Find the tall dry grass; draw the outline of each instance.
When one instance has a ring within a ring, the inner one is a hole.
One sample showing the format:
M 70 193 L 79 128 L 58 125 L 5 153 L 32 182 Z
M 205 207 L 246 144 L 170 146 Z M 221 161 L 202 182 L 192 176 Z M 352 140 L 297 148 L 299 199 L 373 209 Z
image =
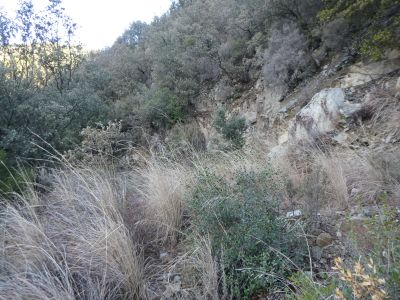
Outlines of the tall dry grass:
M 280 160 L 269 161 L 265 152 L 256 149 L 252 151 L 227 153 L 221 152 L 198 154 L 194 152 L 181 160 L 177 157 L 148 158 L 134 171 L 118 171 L 105 167 L 90 167 L 65 165 L 62 169 L 52 172 L 52 189 L 41 196 L 31 183 L 17 202 L 5 204 L 1 209 L 0 224 L 1 228 L 0 245 L 0 299 L 145 299 L 149 297 L 149 285 L 153 294 L 163 295 L 162 287 L 154 292 L 153 286 L 165 284 L 158 281 L 165 274 L 169 274 L 171 266 L 160 261 L 158 257 L 145 257 L 146 247 L 150 244 L 153 252 L 166 242 L 173 248 L 177 243 L 188 218 L 186 206 L 191 193 L 196 184 L 197 175 L 211 172 L 222 176 L 229 182 L 237 171 L 259 171 L 272 164 L 277 171 L 276 180 L 285 180 L 292 183 L 282 199 L 299 197 L 327 213 L 353 205 L 352 189 L 358 190 L 358 196 L 364 199 L 374 199 L 375 195 L 390 186 L 394 189 L 399 186 L 400 175 L 393 161 L 400 161 L 398 153 L 384 154 L 384 159 L 362 155 L 353 151 L 324 151 L 315 147 L 295 157 L 286 157 Z M 213 255 L 210 239 L 199 237 L 188 253 L 171 255 L 171 259 L 188 264 L 197 274 L 193 277 L 200 281 L 186 288 L 185 294 L 201 299 L 217 299 L 229 295 L 221 296 L 223 284 L 222 267 Z M 159 263 L 156 267 L 149 264 Z M 148 239 L 145 243 L 140 239 Z
M 157 238 L 164 242 L 170 242 L 175 243 L 178 235 L 183 225 L 186 208 L 185 203 L 187 199 L 190 188 L 193 182 L 193 171 L 181 164 L 170 160 L 159 160 L 154 158 L 148 160 L 147 165 L 138 170 L 141 177 L 141 183 L 139 186 L 139 191 L 145 202 L 145 217 L 146 221 L 150 222 L 151 226 L 157 228 Z
M 146 285 L 144 273 L 144 263 L 140 252 L 131 238 L 122 218 L 121 211 L 124 201 L 115 184 L 116 179 L 112 172 L 89 169 L 75 169 L 70 167 L 54 173 L 54 188 L 45 196 L 39 197 L 32 184 L 21 198 L 19 204 L 6 204 L 1 213 L 0 299 L 146 299 Z

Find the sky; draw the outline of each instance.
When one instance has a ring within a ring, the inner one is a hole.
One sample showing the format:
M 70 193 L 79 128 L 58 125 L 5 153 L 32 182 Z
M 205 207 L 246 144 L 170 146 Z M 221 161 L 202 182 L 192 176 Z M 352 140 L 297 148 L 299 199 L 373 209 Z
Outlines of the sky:
M 133 21 L 139 21 L 150 22 L 155 16 L 159 16 L 166 12 L 170 6 L 172 0 L 63 0 L 62 2 L 67 14 L 78 24 L 77 39 L 84 45 L 87 50 L 96 50 L 112 45 L 113 43 Z M 0 5 L 7 10 L 9 16 L 12 16 L 18 4 L 18 0 L 1 0 Z M 41 8 L 48 2 L 45 0 L 32 0 L 35 7 Z

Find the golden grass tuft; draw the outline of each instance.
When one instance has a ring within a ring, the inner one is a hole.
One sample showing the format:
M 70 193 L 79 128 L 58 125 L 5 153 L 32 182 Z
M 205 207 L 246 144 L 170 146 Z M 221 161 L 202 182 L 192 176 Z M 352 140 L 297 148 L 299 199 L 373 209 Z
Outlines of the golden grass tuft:
M 2 213 L 1 220 L 2 234 L 0 238 L 2 249 L 0 260 L 0 294 L 3 299 L 146 299 L 146 285 L 144 275 L 144 264 L 142 258 L 123 221 L 120 210 L 121 198 L 115 187 L 113 174 L 106 171 L 68 168 L 54 173 L 54 189 L 44 197 L 36 196 L 32 204 L 30 198 L 22 198 L 20 205 L 7 204 Z M 31 184 L 29 195 L 36 195 L 35 190 Z
M 188 191 L 190 186 L 193 181 L 193 173 L 187 168 L 178 163 L 170 161 L 165 161 L 150 159 L 145 167 L 139 170 L 142 178 L 142 183 L 139 187 L 139 191 L 145 202 L 145 214 L 146 218 L 151 224 L 157 228 L 157 236 L 165 242 L 168 240 L 174 243 L 176 242 L 177 235 L 181 229 L 184 221 L 185 207 L 185 203 Z

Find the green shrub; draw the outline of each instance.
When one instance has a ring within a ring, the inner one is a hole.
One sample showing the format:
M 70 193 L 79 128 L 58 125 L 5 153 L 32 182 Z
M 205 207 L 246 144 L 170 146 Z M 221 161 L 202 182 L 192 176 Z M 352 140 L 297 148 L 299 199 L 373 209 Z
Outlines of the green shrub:
M 277 209 L 277 203 L 281 197 L 283 185 L 272 170 L 269 169 L 259 173 L 242 171 L 237 173 L 233 182 L 211 173 L 200 174 L 198 185 L 195 189 L 189 206 L 193 217 L 193 230 L 201 235 L 210 236 L 215 257 L 221 257 L 223 269 L 226 279 L 226 283 L 230 286 L 233 296 L 241 299 L 245 299 L 258 294 L 280 288 L 296 267 L 303 267 L 305 245 L 298 226 L 291 224 L 285 219 L 281 217 Z
M 400 34 L 399 27 L 398 7 L 400 0 L 351 0 L 339 1 L 327 0 L 324 9 L 319 12 L 318 16 L 321 22 L 325 23 L 333 20 L 336 18 L 344 18 L 353 26 L 353 39 L 358 41 L 356 46 L 361 56 L 375 60 L 381 59 L 386 49 L 395 49 L 400 47 L 399 38 Z
M 8 160 L 6 151 L 0 148 L 0 196 L 8 199 L 8 194 L 15 192 L 21 192 L 25 185 L 26 181 L 30 181 L 34 179 L 35 173 L 32 169 L 20 170 L 20 172 L 16 172 L 14 168 L 13 168 Z
M 393 31 L 387 28 L 383 30 L 379 30 L 370 37 L 364 39 L 361 44 L 360 48 L 360 52 L 363 57 L 368 57 L 374 60 L 378 60 L 382 58 L 385 49 L 392 45 L 394 46 L 395 42 L 394 43 L 395 37 Z
M 365 259 L 372 258 L 375 263 L 376 263 L 377 267 L 378 276 L 384 278 L 386 282 L 386 287 L 390 297 L 393 299 L 400 294 L 400 236 L 399 219 L 397 209 L 386 206 L 383 210 L 380 215 L 376 215 L 366 223 L 370 233 L 370 240 L 373 241 L 373 248 L 371 252 L 367 254 Z
M 238 149 L 242 148 L 245 142 L 244 138 L 244 134 L 246 130 L 246 125 L 244 117 L 239 117 L 235 116 L 227 120 L 225 114 L 226 114 L 225 110 L 221 107 L 216 113 L 214 121 L 214 125 L 217 131 L 218 132 L 223 135 L 223 136 L 230 144 L 230 148 L 234 149 Z
M 166 88 L 162 88 L 150 93 L 149 97 L 150 97 L 147 107 L 146 119 L 152 126 L 158 129 L 171 128 L 175 124 L 184 120 L 186 115 L 187 102 L 177 97 L 170 89 Z
M 315 282 L 315 281 L 303 272 L 297 272 L 290 277 L 292 283 L 296 290 L 294 294 L 290 299 L 303 300 L 311 300 L 324 299 L 328 299 L 334 295 L 336 285 L 333 281 L 328 279 L 326 280 L 328 284 L 323 285 Z M 290 291 L 287 292 L 290 293 Z

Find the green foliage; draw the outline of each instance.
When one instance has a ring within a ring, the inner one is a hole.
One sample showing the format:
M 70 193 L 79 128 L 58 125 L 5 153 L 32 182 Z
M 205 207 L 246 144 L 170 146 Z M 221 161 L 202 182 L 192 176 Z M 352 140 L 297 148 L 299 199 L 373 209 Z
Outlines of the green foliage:
M 217 131 L 222 134 L 225 139 L 230 142 L 231 149 L 238 149 L 242 148 L 245 142 L 244 138 L 244 134 L 247 128 L 245 120 L 243 117 L 233 117 L 227 120 L 225 115 L 226 113 L 224 109 L 220 108 L 216 113 L 214 121 L 214 125 Z
M 373 34 L 371 38 L 365 38 L 361 44 L 360 50 L 361 56 L 368 57 L 374 60 L 378 60 L 382 58 L 385 49 L 389 46 L 394 44 L 394 36 L 393 32 L 389 29 L 385 29 L 383 30 L 379 30 L 377 33 Z
M 400 35 L 399 28 L 398 15 L 400 0 L 358 0 L 330 1 L 328 0 L 324 9 L 320 11 L 318 17 L 324 23 L 332 20 L 336 18 L 346 18 L 355 29 L 354 36 L 360 36 L 360 42 L 357 46 L 360 54 L 364 57 L 376 60 L 381 59 L 386 49 L 400 48 L 399 39 Z
M 137 21 L 132 23 L 128 29 L 124 32 L 122 36 L 117 39 L 116 43 L 128 45 L 130 47 L 137 47 L 143 38 L 146 30 L 148 26 L 148 24 L 140 21 Z
M 389 296 L 394 298 L 400 294 L 400 236 L 399 219 L 397 209 L 388 206 L 384 206 L 381 214 L 374 217 L 366 223 L 371 236 L 369 241 L 373 241 L 373 250 L 367 255 L 366 260 L 372 258 L 378 267 L 377 270 L 379 276 L 385 279 L 387 289 Z M 384 194 L 381 196 L 386 199 L 388 197 Z
M 359 15 L 356 17 L 365 17 L 373 15 L 377 12 L 377 10 L 383 7 L 387 7 L 390 1 L 380 0 L 344 0 L 340 1 L 327 1 L 327 7 L 320 11 L 318 15 L 320 20 L 325 22 L 331 20 L 338 15 L 343 17 L 350 18 L 356 15 Z
M 35 144 L 44 145 L 42 139 L 51 144 L 56 150 L 63 151 L 69 149 L 78 143 L 80 139 L 79 134 L 80 130 L 88 124 L 102 119 L 107 114 L 104 102 L 95 94 L 91 88 L 84 83 L 73 83 L 69 89 L 60 94 L 56 88 L 50 86 L 39 90 L 22 87 L 9 80 L 4 76 L 2 81 L 3 85 L 3 89 L 0 88 L 0 104 L 3 108 L 0 114 L 0 134 L 1 136 L 0 147 L 6 149 L 12 161 L 17 157 L 39 158 L 43 155 Z M 34 135 L 41 136 L 38 138 Z
M 23 171 L 17 172 L 12 167 L 9 163 L 7 157 L 7 152 L 0 148 L 0 197 L 7 198 L 9 193 L 16 192 L 21 192 L 25 185 L 26 181 L 34 180 L 35 172 L 31 169 L 27 169 Z
M 192 217 L 193 230 L 201 234 L 210 236 L 215 257 L 221 257 L 227 282 L 236 298 L 247 299 L 260 293 L 280 288 L 284 280 L 290 276 L 295 268 L 294 264 L 303 268 L 304 242 L 297 225 L 290 224 L 280 216 L 277 207 L 283 187 L 272 170 L 268 169 L 261 172 L 238 171 L 233 182 L 229 182 L 221 176 L 207 172 L 201 174 L 190 203 L 190 210 Z
M 69 86 L 72 81 L 72 76 L 83 58 L 81 46 L 73 39 L 76 28 L 76 24 L 65 13 L 61 5 L 61 1 L 48 1 L 47 5 L 42 11 L 37 11 L 31 0 L 20 0 L 18 9 L 14 18 L 10 19 L 0 10 L 1 27 L 5 31 L 0 42 L 0 52 L 1 62 L 8 70 L 12 79 L 25 87 L 42 87 L 52 84 L 60 93 Z M 10 37 L 14 37 L 18 42 L 12 44 Z
M 186 102 L 182 98 L 178 98 L 172 91 L 167 88 L 160 88 L 149 95 L 150 98 L 147 104 L 147 112 L 146 117 L 147 121 L 156 129 L 171 128 L 175 124 L 183 121 L 185 117 Z
M 12 176 L 9 169 L 7 165 L 7 155 L 5 151 L 1 149 L 0 152 L 0 194 L 3 194 L 11 191 L 16 187 L 13 183 Z
M 5 30 L 0 42 L 0 105 L 2 109 L 0 113 L 0 148 L 5 149 L 11 166 L 16 167 L 16 161 L 18 157 L 29 158 L 43 158 L 44 154 L 37 145 L 48 148 L 44 140 L 57 150 L 62 152 L 73 147 L 80 142 L 79 131 L 93 122 L 102 120 L 108 113 L 105 103 L 97 91 L 98 85 L 87 79 L 91 77 L 90 72 L 85 73 L 77 69 L 82 65 L 83 57 L 80 45 L 73 39 L 76 25 L 65 13 L 61 5 L 61 1 L 49 1 L 43 11 L 37 12 L 31 1 L 25 0 L 19 2 L 19 8 L 14 19 L 6 18 L 4 13 L 0 11 L 1 27 Z M 19 44 L 12 44 L 9 37 L 15 37 Z
M 319 283 L 313 281 L 309 276 L 302 272 L 298 272 L 291 275 L 290 279 L 296 290 L 295 294 L 289 299 L 304 300 L 310 300 L 327 299 L 333 295 L 335 291 L 335 287 L 336 287 L 335 283 L 330 280 L 326 278 L 327 284 L 323 285 Z

